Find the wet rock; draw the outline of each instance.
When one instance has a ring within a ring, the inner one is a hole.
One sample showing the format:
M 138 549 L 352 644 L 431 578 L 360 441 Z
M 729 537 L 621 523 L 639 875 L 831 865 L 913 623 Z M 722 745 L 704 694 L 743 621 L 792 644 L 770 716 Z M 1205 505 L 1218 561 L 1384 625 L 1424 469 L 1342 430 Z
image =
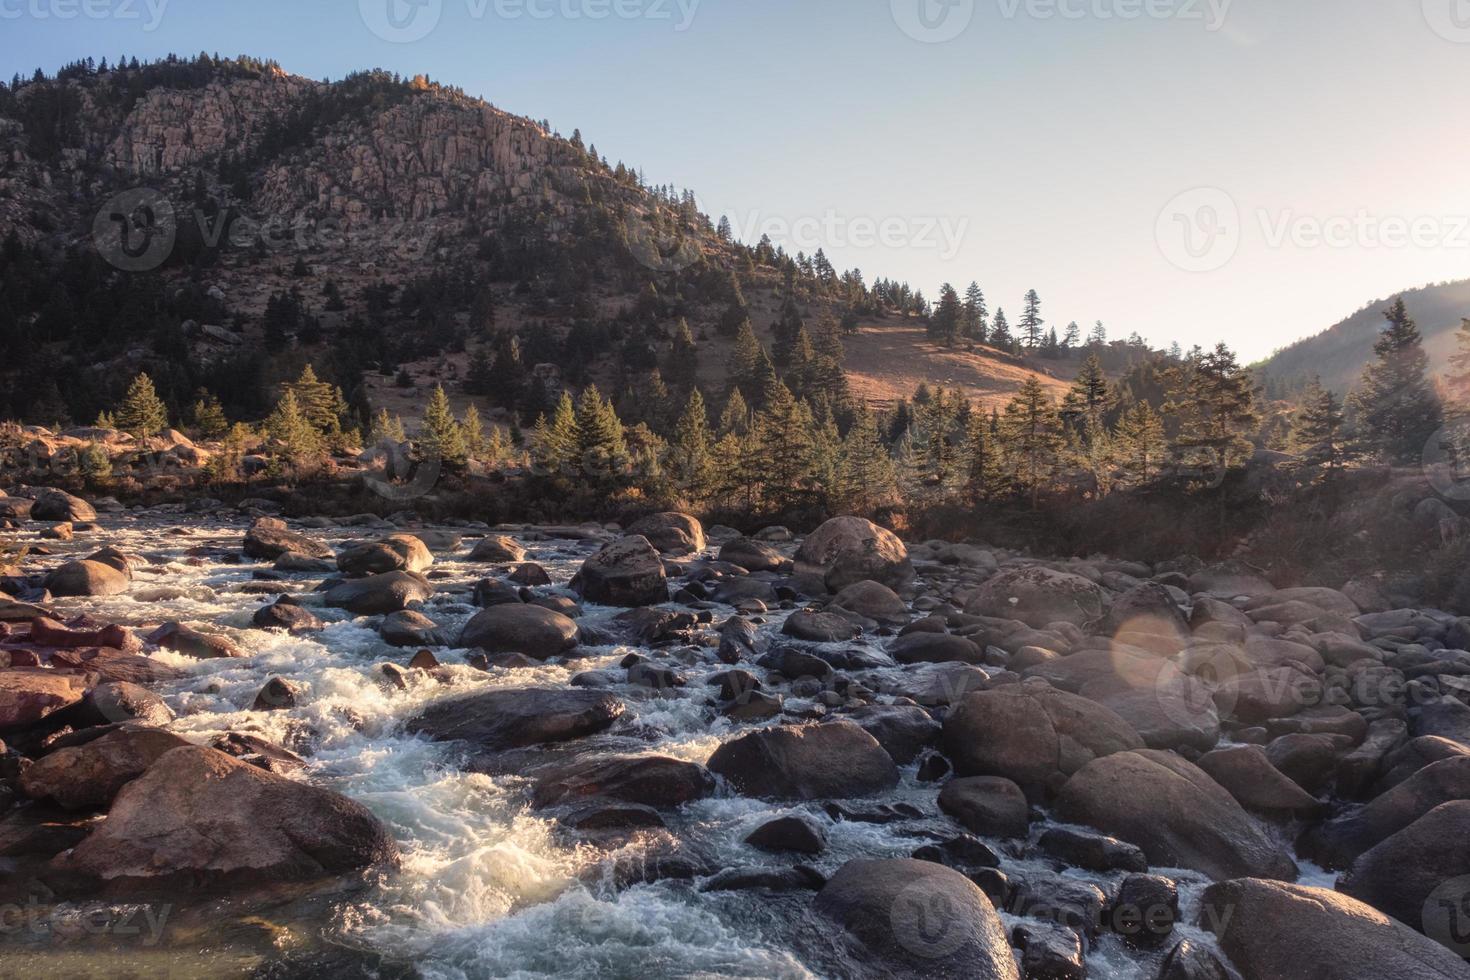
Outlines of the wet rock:
M 121 569 L 95 560 L 85 559 L 66 563 L 48 573 L 43 583 L 44 588 L 53 595 L 60 597 L 87 596 L 108 596 L 126 593 L 131 585 L 131 576 L 125 568 Z
M 1045 871 L 1027 871 L 1013 877 L 1014 890 L 1007 910 L 1016 915 L 1058 923 L 1090 936 L 1096 934 L 1104 918 L 1107 896 L 1097 885 L 1081 879 Z
M 552 584 L 551 576 L 541 565 L 534 563 L 523 563 L 515 566 L 507 577 L 509 581 L 515 584 L 528 587 L 535 587 L 548 586 Z
M 40 521 L 88 522 L 97 520 L 97 511 L 86 501 L 60 490 L 49 489 L 35 497 L 29 519 Z
M 107 647 L 131 653 L 141 651 L 141 645 L 131 631 L 124 627 L 112 624 L 99 625 L 83 617 L 73 620 L 71 624 L 64 624 L 49 616 L 42 615 L 33 619 L 30 624 L 30 643 L 45 647 L 73 648 L 92 647 Z
M 420 575 L 402 570 L 344 582 L 334 586 L 326 592 L 325 601 L 329 607 L 345 609 L 359 615 L 378 615 L 400 611 L 430 598 L 433 593 L 433 586 Z
M 174 713 L 159 695 L 137 684 L 126 682 L 109 681 L 97 685 L 77 708 L 82 720 L 98 724 L 107 724 L 135 721 L 154 726 L 163 726 L 174 720 Z
M 900 677 L 889 680 L 885 689 L 896 696 L 905 697 L 923 706 L 940 706 L 960 703 L 967 697 L 989 685 L 989 675 L 983 670 L 969 665 L 948 663 L 918 665 L 903 672 Z
M 41 800 L 50 799 L 67 809 L 77 810 L 105 808 L 125 784 L 139 776 L 167 751 L 190 744 L 179 736 L 158 729 L 145 727 L 122 727 L 80 746 L 57 749 L 38 760 L 21 773 L 21 789 L 32 799 Z
M 512 538 L 502 535 L 490 535 L 477 542 L 466 560 L 474 562 L 511 564 L 523 561 L 527 552 Z
M 755 675 L 745 670 L 729 670 L 710 675 L 705 682 L 708 686 L 718 687 L 720 700 L 735 700 L 747 693 L 760 690 L 762 685 Z
M 653 807 L 631 802 L 615 802 L 591 801 L 576 806 L 558 818 L 559 823 L 579 831 L 615 831 L 642 828 L 661 828 L 666 826 L 662 816 Z
M 773 799 L 851 798 L 871 795 L 894 788 L 899 778 L 894 762 L 873 737 L 852 722 L 840 721 L 831 723 L 770 728 L 757 731 L 723 743 L 709 759 L 708 769 L 725 779 L 741 794 Z
M 641 661 L 627 667 L 627 680 L 629 684 L 663 692 L 684 687 L 686 682 L 682 675 L 672 668 Z
M 1363 807 L 1309 829 L 1297 843 L 1299 853 L 1329 870 L 1345 870 L 1361 855 L 1393 835 L 1405 829 L 1441 804 L 1470 798 L 1470 756 L 1463 756 L 1432 763 Z
M 1016 619 L 1036 628 L 1042 628 L 1056 622 L 1068 622 L 1079 626 L 1102 617 L 1107 605 L 1105 593 L 1098 585 L 1080 576 L 1061 572 L 1042 566 L 1032 566 L 1003 572 L 989 579 L 972 596 L 965 606 L 966 614 Z
M 823 583 L 829 592 L 837 593 L 855 583 L 871 580 L 895 589 L 905 589 L 914 579 L 913 568 L 903 543 L 892 533 L 867 520 L 856 517 L 838 517 L 827 521 L 805 539 L 795 555 L 795 570 L 797 574 Z
M 1158 980 L 1236 980 L 1238 975 L 1214 952 L 1189 940 L 1182 940 L 1170 953 L 1161 967 Z
M 790 615 L 783 624 L 782 633 L 800 640 L 819 643 L 835 643 L 848 641 L 854 638 L 861 632 L 859 628 L 844 618 L 835 614 L 798 610 Z
M 51 864 L 59 880 L 93 895 L 120 895 L 152 890 L 178 896 L 204 891 L 325 878 L 375 865 L 395 865 L 399 850 L 387 828 L 362 805 L 336 793 L 278 776 L 211 749 L 186 745 L 167 752 L 119 792 L 105 821 L 88 838 Z
M 860 581 L 843 588 L 831 601 L 829 606 L 844 609 L 871 620 L 890 625 L 898 625 L 907 622 L 910 617 L 905 603 L 893 590 L 879 582 L 869 581 Z
M 304 685 L 277 677 L 269 680 L 258 693 L 252 705 L 252 710 L 262 711 L 291 709 L 298 706 L 305 694 Z
M 663 604 L 669 600 L 669 594 L 665 569 L 659 554 L 646 539 L 639 536 L 629 536 L 609 544 L 585 562 L 572 583 L 572 587 L 587 600 L 608 606 L 634 607 Z
M 642 536 L 662 554 L 677 557 L 690 555 L 704 550 L 706 543 L 703 527 L 699 520 L 689 515 L 680 513 L 661 513 L 646 517 L 636 522 L 627 529 L 627 534 Z
M 1193 868 L 1216 880 L 1253 875 L 1291 880 L 1298 874 L 1294 863 L 1224 789 L 1197 767 L 1170 753 L 1153 750 L 1136 750 L 1095 759 L 1073 776 L 1059 794 L 1054 811 L 1059 819 L 1092 827 L 1142 848 L 1152 866 Z
M 1130 874 L 1121 882 L 1112 908 L 1108 910 L 1107 925 L 1129 946 L 1147 949 L 1158 948 L 1171 936 L 1180 916 L 1178 890 L 1174 880 L 1160 876 L 1144 874 Z
M 330 546 L 307 535 L 290 531 L 284 521 L 275 518 L 261 517 L 254 522 L 245 535 L 242 550 L 247 557 L 272 561 L 287 553 L 293 553 L 310 558 L 329 559 L 334 557 Z
M 825 830 L 813 820 L 805 816 L 794 815 L 777 818 L 764 823 L 745 838 L 745 843 L 764 851 L 775 853 L 792 852 L 813 855 L 821 853 L 826 847 L 827 839 Z
M 1441 940 L 1447 937 L 1433 930 L 1443 922 L 1444 912 L 1436 900 L 1444 899 L 1457 909 L 1470 894 L 1470 801 L 1454 801 L 1440 805 L 1358 857 L 1337 883 L 1337 890 L 1374 907 L 1398 921 Z M 1457 887 L 1456 879 L 1464 879 Z
M 539 776 L 533 791 L 533 805 L 539 808 L 595 797 L 600 797 L 645 804 L 655 807 L 676 807 L 709 795 L 714 789 L 714 779 L 703 766 L 666 757 L 652 756 L 632 756 L 580 761 Z
M 1345 736 L 1337 735 L 1288 734 L 1273 740 L 1265 749 L 1267 757 L 1273 766 L 1312 794 L 1319 793 L 1332 782 L 1338 760 L 1352 748 L 1352 741 Z
M 1019 980 L 1019 973 L 1000 920 L 988 896 L 960 873 L 930 862 L 900 859 L 847 862 L 829 881 L 812 903 L 815 916 L 841 929 L 838 940 L 845 948 L 856 977 L 964 977 L 979 980 Z M 949 913 L 934 921 L 934 910 L 943 908 Z
M 1353 898 L 1327 890 L 1258 879 L 1243 879 L 1214 884 L 1203 893 L 1199 925 L 1217 935 L 1221 949 L 1245 980 L 1276 980 L 1287 977 L 1371 977 L 1378 980 L 1461 980 L 1470 975 L 1470 968 L 1455 953 Z
M 915 849 L 911 856 L 916 859 L 930 861 L 958 870 L 974 878 L 977 870 L 999 868 L 1000 858 L 991 848 L 978 838 L 968 834 L 958 834 Z
M 759 665 L 775 671 L 789 679 L 814 678 L 822 682 L 833 675 L 833 667 L 824 659 L 806 651 L 795 647 L 779 647 L 759 660 Z
M 315 614 L 295 602 L 284 597 L 273 603 L 260 608 L 252 615 L 252 626 L 261 629 L 282 629 L 292 635 L 300 635 L 319 631 L 326 626 Z
M 1318 800 L 1274 766 L 1261 747 L 1251 745 L 1226 747 L 1208 753 L 1199 759 L 1198 766 L 1235 798 L 1247 810 L 1260 813 L 1313 814 L 1322 807 Z
M 1059 924 L 1035 921 L 1025 921 L 1016 924 L 1011 933 L 1011 942 L 1021 953 L 1021 970 L 1024 977 L 1050 980 L 1085 980 L 1087 972 L 1081 936 L 1075 931 Z
M 92 684 L 85 675 L 27 667 L 0 670 L 0 733 L 28 728 L 56 713 L 81 702 Z
M 1470 747 L 1447 739 L 1433 736 L 1422 736 L 1411 739 L 1396 746 L 1384 755 L 1381 774 L 1371 795 L 1375 796 L 1383 794 L 1397 786 L 1428 765 L 1448 759 L 1470 756 Z
M 722 871 L 700 886 L 700 891 L 705 892 L 748 890 L 790 891 L 805 890 L 820 890 L 826 883 L 826 878 L 816 869 L 801 864 L 790 868 L 741 868 Z
M 437 624 L 426 616 L 414 610 L 405 610 L 387 615 L 379 627 L 379 634 L 388 645 L 400 648 L 448 645 L 448 640 Z
M 211 744 L 214 749 L 272 773 L 285 774 L 305 768 L 306 761 L 284 747 L 253 734 L 232 732 L 217 737 Z
M 1068 777 L 1096 758 L 1143 747 L 1142 739 L 1120 718 L 1102 706 L 1037 682 L 970 694 L 954 708 L 944 722 L 942 742 L 946 753 L 961 776 L 994 775 L 1014 780 L 1032 801 L 1041 801 L 1061 787 Z
M 176 622 L 169 622 L 159 627 L 145 638 L 146 643 L 198 659 L 241 658 L 247 655 L 231 639 L 218 634 L 206 633 Z
M 916 632 L 898 638 L 889 645 L 889 653 L 897 661 L 904 664 L 927 663 L 959 663 L 976 665 L 985 663 L 985 652 L 975 643 L 965 637 L 927 632 Z
M 288 573 L 319 574 L 329 574 L 337 569 L 336 562 L 323 558 L 316 558 L 291 552 L 287 552 L 276 558 L 272 568 L 276 571 Z
M 937 741 L 943 727 L 925 710 L 916 706 L 866 705 L 849 713 L 845 716 L 855 722 L 876 739 L 899 766 L 908 765 L 915 761 L 923 750 Z
M 1025 795 L 1016 784 L 1005 778 L 981 776 L 955 779 L 945 784 L 938 797 L 939 808 L 971 832 L 983 837 L 1024 838 L 1028 834 L 1029 808 Z
M 729 563 L 753 572 L 780 572 L 790 563 L 776 548 L 768 544 L 747 538 L 738 538 L 723 545 L 718 555 L 719 561 Z
M 1125 871 L 1143 872 L 1148 870 L 1147 858 L 1138 847 L 1115 838 L 1064 828 L 1053 828 L 1044 832 L 1038 841 L 1040 851 L 1072 867 L 1099 872 Z
M 767 720 L 779 716 L 784 709 L 784 700 L 782 696 L 758 691 L 751 691 L 739 696 L 721 710 L 724 716 L 738 722 L 754 722 Z
M 394 534 L 377 541 L 362 543 L 348 547 L 337 556 L 337 567 L 346 574 L 357 576 L 376 575 L 396 571 L 421 573 L 433 565 L 433 555 L 419 538 L 409 534 Z
M 435 702 L 407 725 L 409 733 L 427 735 L 439 741 L 463 740 L 492 751 L 577 739 L 605 730 L 623 714 L 623 701 L 608 693 L 592 690 L 531 689 L 497 689 Z

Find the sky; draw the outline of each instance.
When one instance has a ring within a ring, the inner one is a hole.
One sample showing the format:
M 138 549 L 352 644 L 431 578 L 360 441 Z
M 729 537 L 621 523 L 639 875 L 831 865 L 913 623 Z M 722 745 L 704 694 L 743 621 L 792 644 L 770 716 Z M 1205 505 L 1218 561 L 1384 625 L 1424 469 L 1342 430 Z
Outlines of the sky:
M 1112 338 L 1138 332 L 1157 346 L 1228 343 L 1250 361 L 1331 325 L 1364 304 L 1425 283 L 1470 277 L 1470 180 L 1466 179 L 1465 79 L 1470 76 L 1470 0 L 311 0 L 0 0 L 0 72 L 52 71 L 74 58 L 209 53 L 274 58 L 291 72 L 323 79 L 370 67 L 432 77 L 570 134 L 576 128 L 611 161 L 641 167 L 649 181 L 692 189 L 706 213 L 729 216 L 737 233 L 754 241 L 763 231 L 792 251 L 822 248 L 837 267 L 909 282 L 933 298 L 941 282 L 980 283 L 991 308 L 1004 307 L 1014 322 L 1027 289 L 1037 289 L 1049 324 L 1104 322 Z

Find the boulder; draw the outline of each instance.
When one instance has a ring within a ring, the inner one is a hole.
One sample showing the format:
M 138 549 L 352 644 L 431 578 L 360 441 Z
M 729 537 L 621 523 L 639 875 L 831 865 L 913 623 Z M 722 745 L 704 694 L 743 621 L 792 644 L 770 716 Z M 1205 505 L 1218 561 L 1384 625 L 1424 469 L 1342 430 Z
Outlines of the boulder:
M 908 609 L 903 600 L 888 586 L 873 581 L 860 581 L 843 588 L 831 601 L 829 606 L 843 609 L 883 624 L 894 625 L 905 623 L 910 619 Z
M 1323 889 L 1250 878 L 1214 884 L 1204 891 L 1198 924 L 1217 935 L 1220 947 L 1244 980 L 1277 980 L 1300 977 L 1361 977 L 1376 980 L 1466 980 L 1470 972 L 1464 960 L 1443 946 L 1349 896 Z
M 669 598 L 666 572 L 660 555 L 647 539 L 640 536 L 628 536 L 606 545 L 596 554 L 586 560 L 572 582 L 572 587 L 587 600 L 604 605 L 630 608 L 665 603 Z
M 259 629 L 281 629 L 293 635 L 298 635 L 319 631 L 326 626 L 315 614 L 294 602 L 288 602 L 283 599 L 256 610 L 252 617 L 252 625 Z
M 97 520 L 97 511 L 86 501 L 58 489 L 48 489 L 35 498 L 30 514 L 30 519 L 39 521 L 88 522 Z
M 1119 753 L 1094 760 L 1075 774 L 1058 795 L 1054 812 L 1060 820 L 1089 826 L 1141 848 L 1153 866 L 1190 868 L 1215 880 L 1251 876 L 1294 880 L 1298 873 L 1294 862 L 1241 807 L 1239 803 L 1202 770 L 1170 752 L 1139 750 Z
M 998 914 L 987 895 L 964 875 L 936 863 L 909 859 L 854 861 L 844 864 L 817 895 L 812 907 L 815 916 L 841 930 L 835 941 L 845 951 L 843 962 L 853 978 L 964 978 L 968 980 L 1019 980 L 1020 974 Z
M 247 655 L 231 639 L 218 634 L 206 633 L 176 622 L 170 622 L 162 625 L 145 638 L 146 643 L 198 659 L 241 658 Z
M 798 610 L 790 615 L 783 624 L 782 633 L 800 640 L 819 643 L 835 643 L 848 641 L 854 638 L 860 633 L 860 629 L 850 621 L 834 613 L 814 612 L 807 610 Z
M 378 541 L 360 543 L 346 548 L 337 557 L 337 568 L 346 574 L 355 576 L 376 575 L 394 571 L 423 572 L 433 564 L 433 556 L 422 540 L 415 536 L 407 534 L 392 534 Z
M 1275 588 L 1258 571 L 1243 563 L 1232 561 L 1205 567 L 1189 576 L 1186 588 L 1191 594 L 1203 594 L 1209 597 L 1227 600 L 1243 596 L 1258 596 L 1276 592 Z
M 704 530 L 700 521 L 690 515 L 670 512 L 651 515 L 636 522 L 627 529 L 627 534 L 643 536 L 656 549 L 663 554 L 676 557 L 686 556 L 703 551 L 706 546 Z
M 973 641 L 965 637 L 922 631 L 918 631 L 897 638 L 889 645 L 889 653 L 898 662 L 904 664 L 929 663 L 959 663 L 980 665 L 985 663 L 985 651 Z
M 106 681 L 92 690 L 79 708 L 83 715 L 81 721 L 100 725 L 135 721 L 152 726 L 163 726 L 174 720 L 176 716 L 161 696 L 138 684 L 122 681 Z
M 1089 634 L 1107 636 L 1121 642 L 1153 650 L 1161 644 L 1172 645 L 1174 653 L 1183 647 L 1190 637 L 1189 627 L 1168 588 L 1156 583 L 1144 583 L 1114 599 L 1106 615 L 1086 626 Z
M 805 816 L 794 815 L 775 818 L 764 823 L 744 839 L 746 843 L 761 850 L 773 853 L 799 853 L 811 855 L 819 854 L 826 847 L 827 837 L 822 827 L 813 820 Z
M 1248 810 L 1266 814 L 1312 814 L 1321 808 L 1319 801 L 1273 765 L 1262 748 L 1252 745 L 1224 747 L 1207 753 L 1199 759 L 1198 766 Z
M 1068 777 L 1099 757 L 1143 747 L 1142 739 L 1118 716 L 1102 706 L 1038 682 L 1031 681 L 967 695 L 949 714 L 943 725 L 943 745 L 959 776 L 996 775 L 1015 781 L 1032 801 L 1042 801 L 1061 787 Z
M 615 799 L 658 807 L 676 807 L 709 795 L 715 788 L 714 780 L 704 766 L 671 758 L 658 756 L 626 756 L 579 761 L 538 776 L 533 792 L 533 803 L 538 808 L 582 801 L 595 797 Z
M 600 732 L 611 726 L 624 712 L 624 703 L 612 694 L 593 690 L 530 689 L 496 689 L 436 702 L 407 724 L 410 733 L 427 735 L 438 741 L 464 740 L 491 751 L 572 740 Z
M 943 727 L 923 708 L 913 705 L 865 705 L 850 712 L 845 717 L 855 722 L 876 739 L 899 766 L 908 765 L 915 761 L 925 748 L 937 741 Z
M 326 605 L 347 610 L 358 615 L 378 615 L 401 611 L 432 596 L 433 588 L 425 578 L 415 573 L 403 571 L 395 571 L 339 583 L 328 590 L 325 596 Z
M 938 797 L 939 808 L 972 833 L 983 837 L 1024 838 L 1028 835 L 1029 807 L 1025 794 L 1013 781 L 999 777 L 980 776 L 954 779 L 945 784 Z
M 568 652 L 578 645 L 578 627 L 575 621 L 558 612 L 538 606 L 503 604 L 485 609 L 474 616 L 465 626 L 459 641 L 459 647 L 485 650 L 489 653 L 520 653 L 538 660 L 545 660 Z
M 445 634 L 434 621 L 416 610 L 404 610 L 387 615 L 379 627 L 379 634 L 388 645 L 400 648 L 413 648 L 449 645 Z
M 768 728 L 756 731 L 723 743 L 708 760 L 709 770 L 726 779 L 740 794 L 762 798 L 796 800 L 863 797 L 890 790 L 898 783 L 899 773 L 892 759 L 873 737 L 851 721 Z
M 21 788 L 31 799 L 50 799 L 66 809 L 95 809 L 107 806 L 124 785 L 141 775 L 167 751 L 191 744 L 173 733 L 147 727 L 121 727 L 84 744 L 55 750 L 35 762 L 21 774 Z
M 58 712 L 82 701 L 91 685 L 87 675 L 39 668 L 8 668 L 0 671 L 0 733 L 27 728 Z
M 57 597 L 108 596 L 126 593 L 131 585 L 131 575 L 125 568 L 121 569 L 95 560 L 85 559 L 66 563 L 48 573 L 43 584 L 45 589 Z
M 1411 927 L 1441 940 L 1431 929 L 1444 918 L 1436 900 L 1444 897 L 1457 909 L 1463 909 L 1470 896 L 1470 801 L 1456 800 L 1437 807 L 1359 856 L 1337 882 L 1337 890 L 1369 905 Z M 1448 884 L 1449 892 L 1437 895 Z
M 904 589 L 913 581 L 914 573 L 906 548 L 896 535 L 863 518 L 839 517 L 827 521 L 805 539 L 795 555 L 795 570 L 797 574 L 823 583 L 829 592 L 836 593 L 855 583 L 871 580 L 895 589 Z
M 508 564 L 520 562 L 526 558 L 526 551 L 513 539 L 504 535 L 489 535 L 478 542 L 469 555 L 467 560 L 473 562 Z
M 989 579 L 971 597 L 964 608 L 967 614 L 1019 620 L 1039 630 L 1053 623 L 1064 622 L 1080 626 L 1101 617 L 1107 608 L 1106 595 L 1100 587 L 1086 578 L 1037 565 L 1003 572 Z
M 287 553 L 294 553 L 310 558 L 328 559 L 333 557 L 332 549 L 327 545 L 307 535 L 290 531 L 284 521 L 276 518 L 263 517 L 256 520 L 246 532 L 242 549 L 247 557 L 272 561 Z
M 1131 666 L 1116 673 L 1101 675 L 1083 685 L 1078 694 L 1111 710 L 1137 731 L 1147 747 L 1157 749 L 1209 751 L 1218 743 L 1221 733 L 1219 718 L 1211 691 L 1203 683 L 1183 673 L 1170 661 L 1154 657 L 1144 658 L 1113 657 L 1116 667 Z
M 751 572 L 777 572 L 783 569 L 789 561 L 773 545 L 747 538 L 741 537 L 728 542 L 722 546 L 718 556 L 718 561 L 739 566 Z
M 1299 853 L 1329 870 L 1346 869 L 1362 854 L 1410 825 L 1441 804 L 1470 798 L 1470 755 L 1445 759 L 1423 768 L 1365 806 L 1309 829 L 1297 843 Z
M 208 891 L 323 879 L 375 865 L 397 865 L 399 848 L 384 824 L 360 804 L 337 793 L 279 776 L 209 748 L 184 745 L 164 753 L 143 774 L 121 788 L 104 822 L 87 839 L 51 863 L 59 878 L 91 897 L 153 892 L 179 896 Z

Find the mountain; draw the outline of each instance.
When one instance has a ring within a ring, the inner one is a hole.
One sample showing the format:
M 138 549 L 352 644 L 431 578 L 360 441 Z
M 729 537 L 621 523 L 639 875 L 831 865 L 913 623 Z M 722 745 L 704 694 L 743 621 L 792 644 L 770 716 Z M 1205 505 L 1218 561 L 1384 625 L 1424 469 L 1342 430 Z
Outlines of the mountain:
M 1374 357 L 1373 346 L 1385 323 L 1383 314 L 1393 300 L 1391 296 L 1368 304 L 1350 317 L 1321 333 L 1301 340 L 1279 351 L 1258 366 L 1269 388 L 1287 391 L 1297 388 L 1316 374 L 1326 386 L 1342 393 L 1356 385 L 1365 367 Z M 1432 372 L 1442 372 L 1455 345 L 1454 334 L 1464 317 L 1470 316 L 1470 279 L 1427 286 L 1401 293 L 1409 313 L 1416 321 L 1424 337 Z
M 348 392 L 363 415 L 432 381 L 465 382 L 477 352 L 486 358 L 513 334 L 526 377 L 575 387 L 590 381 L 624 392 L 664 358 L 680 318 L 687 320 L 699 346 L 698 380 L 708 393 L 724 392 L 726 356 L 743 308 L 767 347 L 789 294 L 811 333 L 823 322 L 847 321 L 848 366 L 859 394 L 881 405 L 908 394 L 919 381 L 954 385 L 982 402 L 1002 401 L 1033 375 L 1058 393 L 1076 366 L 1068 360 L 1026 361 L 984 347 L 957 352 L 924 342 L 922 296 L 908 286 L 833 269 L 823 256 L 789 256 L 769 243 L 737 243 L 697 210 L 692 192 L 650 185 L 636 169 L 604 160 L 591 145 L 434 81 L 367 70 L 330 83 L 291 75 L 271 61 L 203 56 L 144 64 L 74 63 L 56 74 L 0 85 L 0 225 L 5 259 L 0 277 L 0 347 L 17 353 L 0 367 L 0 416 L 85 422 L 116 402 L 134 371 L 148 370 L 171 407 L 186 405 L 200 386 L 216 392 L 234 417 L 260 417 L 280 384 L 309 361 Z

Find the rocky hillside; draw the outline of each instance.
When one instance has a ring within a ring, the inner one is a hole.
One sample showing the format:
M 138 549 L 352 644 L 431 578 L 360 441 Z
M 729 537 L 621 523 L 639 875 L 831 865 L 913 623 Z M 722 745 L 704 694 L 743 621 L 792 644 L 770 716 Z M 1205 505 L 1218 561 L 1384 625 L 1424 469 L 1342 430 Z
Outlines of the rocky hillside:
M 595 147 L 437 83 L 368 71 L 331 83 L 296 77 L 268 61 L 200 59 L 124 67 L 82 64 L 0 91 L 0 218 L 10 271 L 0 297 L 0 336 L 26 353 L 0 374 L 0 412 L 38 422 L 87 422 L 112 401 L 133 370 L 148 368 L 167 401 L 181 405 L 202 385 L 217 391 L 234 415 L 260 412 L 266 391 L 310 358 L 325 374 L 371 401 L 394 374 L 402 367 L 417 381 L 463 379 L 473 352 L 514 331 L 536 360 L 569 361 L 574 381 L 621 379 L 618 348 L 644 343 L 657 352 L 683 316 L 703 345 L 700 383 L 721 387 L 730 331 L 716 330 L 737 280 L 758 335 L 768 343 L 792 256 L 723 239 L 687 192 L 649 186 L 637 170 L 599 157 Z M 948 354 L 923 344 L 906 311 L 875 302 L 867 287 L 807 267 L 794 286 L 808 322 L 861 310 L 864 328 L 877 328 L 884 369 L 868 395 L 877 403 L 912 392 L 912 382 L 957 374 Z M 985 401 L 1007 396 L 1029 375 L 1066 375 L 1068 365 L 1030 366 L 980 356 L 962 365 L 955 382 Z M 563 338 L 580 326 L 601 339 L 574 357 L 536 338 Z
M 1339 392 L 1345 392 L 1357 383 L 1365 367 L 1373 357 L 1373 346 L 1384 325 L 1383 311 L 1391 304 L 1391 298 L 1384 298 L 1368 304 L 1352 316 L 1321 333 L 1297 342 L 1276 353 L 1262 365 L 1263 376 L 1291 388 L 1315 375 L 1319 376 L 1323 384 Z M 1410 315 L 1416 320 L 1424 336 L 1433 371 L 1441 373 L 1455 345 L 1454 334 L 1464 317 L 1470 316 L 1470 279 L 1422 287 L 1402 294 Z

